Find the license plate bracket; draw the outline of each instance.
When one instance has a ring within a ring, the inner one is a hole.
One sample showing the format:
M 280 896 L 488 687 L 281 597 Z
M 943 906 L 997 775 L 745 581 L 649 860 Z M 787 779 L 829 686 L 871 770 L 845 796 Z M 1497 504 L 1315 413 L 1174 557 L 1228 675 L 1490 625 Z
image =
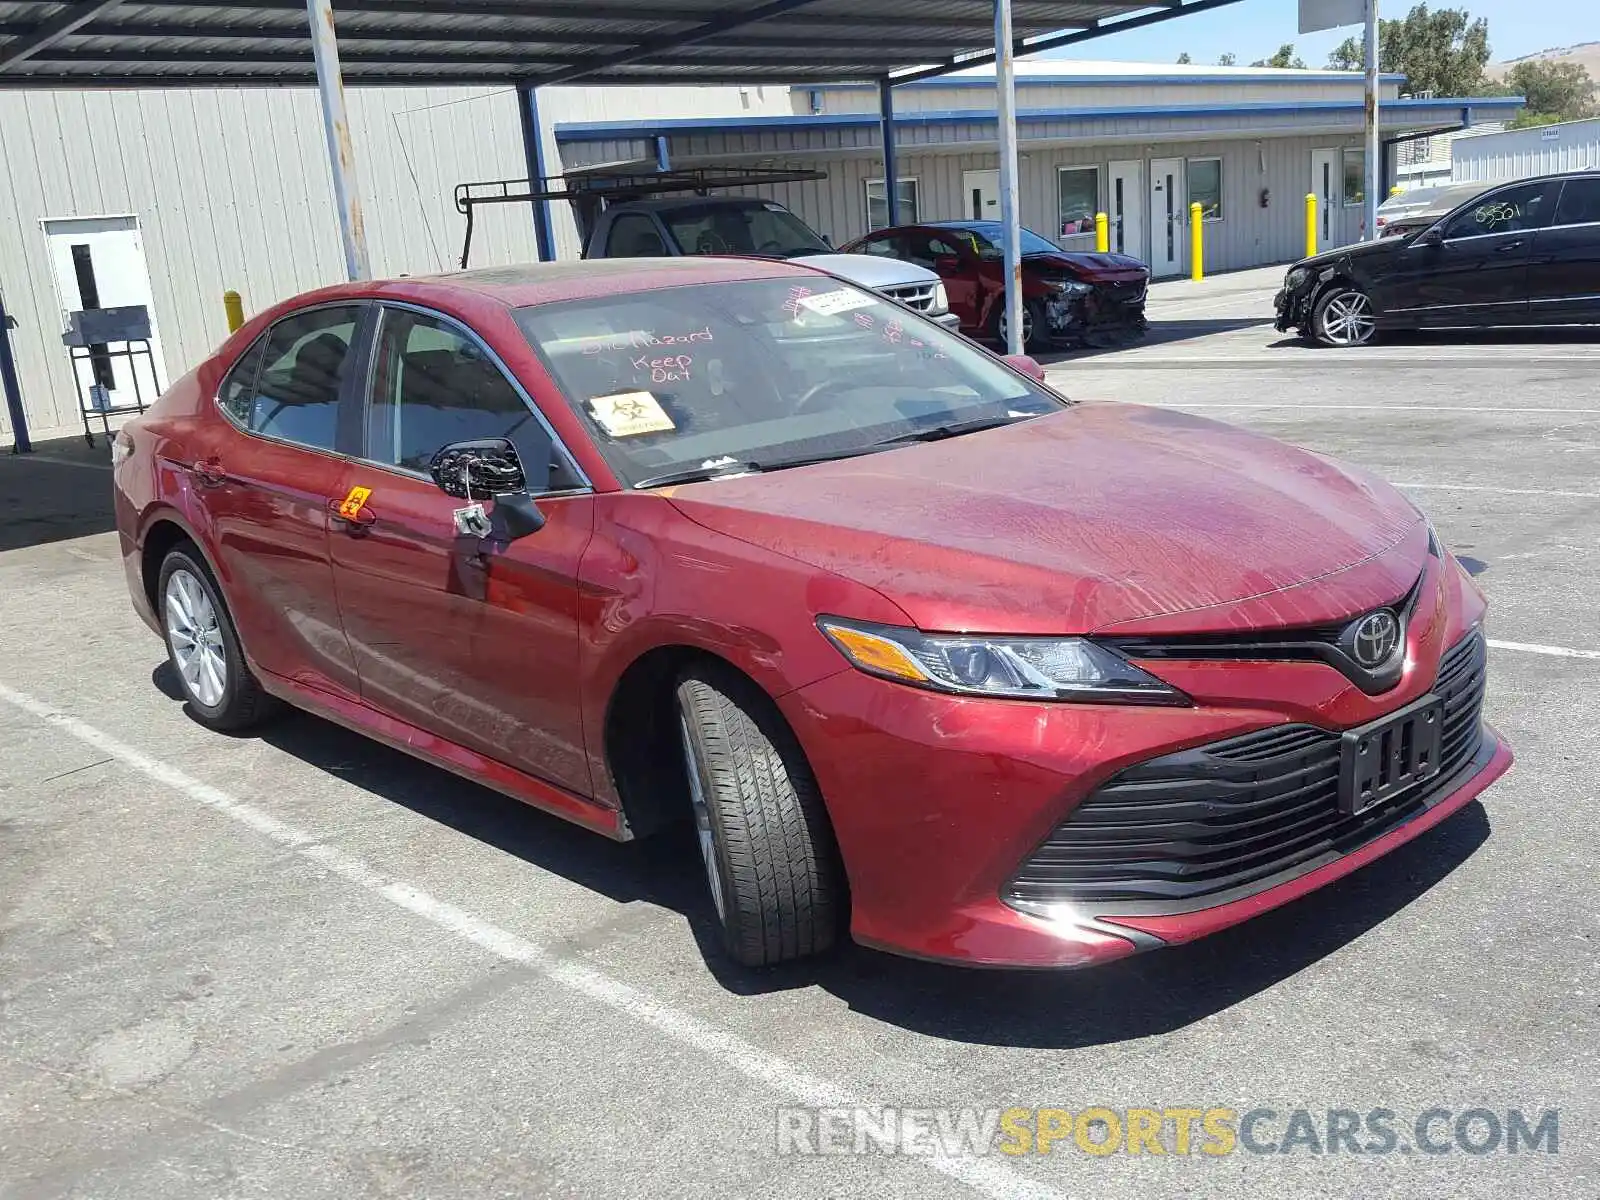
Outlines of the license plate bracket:
M 1343 733 L 1338 804 L 1343 815 L 1358 815 L 1431 778 L 1439 773 L 1443 723 L 1443 699 L 1431 694 L 1398 711 L 1365 726 Z

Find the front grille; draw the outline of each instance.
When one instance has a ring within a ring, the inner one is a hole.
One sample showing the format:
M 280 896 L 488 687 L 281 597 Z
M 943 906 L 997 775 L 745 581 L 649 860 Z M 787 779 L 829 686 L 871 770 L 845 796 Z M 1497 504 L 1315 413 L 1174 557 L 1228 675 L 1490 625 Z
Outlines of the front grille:
M 1146 284 L 1142 282 L 1112 282 L 1099 285 L 1100 294 L 1103 298 L 1118 304 L 1132 305 L 1142 303 L 1146 296 Z
M 1006 889 L 1005 899 L 1026 905 L 1090 902 L 1148 912 L 1184 912 L 1240 898 L 1303 874 L 1362 845 L 1422 811 L 1454 789 L 1482 746 L 1481 710 L 1486 678 L 1486 652 L 1482 634 L 1476 631 L 1443 655 L 1433 692 L 1445 701 L 1439 774 L 1428 783 L 1353 817 L 1337 809 L 1341 734 L 1305 725 L 1278 726 L 1147 761 L 1122 771 L 1090 795 L 1025 862 Z
M 934 306 L 935 283 L 922 284 L 898 285 L 876 289 L 882 294 L 919 312 L 931 312 Z

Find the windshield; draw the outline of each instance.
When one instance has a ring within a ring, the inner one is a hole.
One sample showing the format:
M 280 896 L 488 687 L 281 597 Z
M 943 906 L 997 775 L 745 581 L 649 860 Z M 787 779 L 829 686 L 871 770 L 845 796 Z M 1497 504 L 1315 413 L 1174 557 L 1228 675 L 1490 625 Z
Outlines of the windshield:
M 660 213 L 680 251 L 687 255 L 729 254 L 784 258 L 831 252 L 830 247 L 796 216 L 778 204 L 756 202 L 745 205 L 710 202 L 706 204 L 667 209 Z
M 879 443 L 937 432 L 942 426 L 1008 420 L 1058 411 L 1066 402 L 1018 375 L 963 339 L 875 295 L 824 276 L 688 286 L 518 309 L 519 323 L 617 475 L 629 485 L 691 469 L 718 470 L 869 452 Z
M 946 227 L 950 233 L 968 243 L 981 259 L 996 260 L 1003 258 L 1003 226 L 998 222 L 976 222 L 956 227 Z M 1022 255 L 1039 254 L 1059 254 L 1061 250 L 1040 235 L 1024 228 L 1020 232 L 1020 249 Z

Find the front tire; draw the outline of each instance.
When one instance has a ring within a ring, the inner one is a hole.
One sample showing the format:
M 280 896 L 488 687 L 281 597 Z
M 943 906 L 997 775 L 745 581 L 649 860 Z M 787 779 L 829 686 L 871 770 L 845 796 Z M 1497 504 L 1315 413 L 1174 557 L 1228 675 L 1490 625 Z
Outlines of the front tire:
M 1046 344 L 1045 332 L 1046 322 L 1044 307 L 1038 300 L 1028 300 L 1023 303 L 1023 350 L 1030 353 L 1044 348 Z M 993 337 L 999 343 L 1002 353 L 1008 352 L 1006 311 L 1003 296 L 996 300 L 995 314 L 992 324 Z
M 1312 323 L 1313 336 L 1323 345 L 1336 348 L 1348 348 L 1370 344 L 1375 337 L 1377 325 L 1376 311 L 1369 297 L 1360 288 L 1340 283 L 1330 288 L 1316 303 Z
M 218 731 L 239 731 L 256 724 L 271 712 L 274 703 L 247 667 L 232 619 L 212 575 L 191 546 L 180 546 L 167 554 L 158 577 L 157 600 L 170 662 L 190 708 L 199 723 Z
M 676 690 L 683 755 L 701 855 L 727 954 L 745 966 L 766 966 L 827 951 L 836 940 L 845 889 L 836 849 L 818 787 L 795 740 L 766 696 L 735 671 L 701 664 L 683 672 Z

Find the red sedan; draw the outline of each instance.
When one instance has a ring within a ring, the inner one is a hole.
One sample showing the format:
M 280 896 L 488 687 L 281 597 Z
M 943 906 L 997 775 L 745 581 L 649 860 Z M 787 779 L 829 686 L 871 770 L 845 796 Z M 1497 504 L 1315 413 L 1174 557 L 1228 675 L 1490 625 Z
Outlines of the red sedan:
M 1065 250 L 1024 228 L 1019 239 L 1022 274 L 1023 346 L 1031 351 L 1057 345 L 1110 346 L 1142 335 L 1148 326 L 1144 312 L 1151 271 L 1141 260 L 1123 254 Z M 945 286 L 950 310 L 959 318 L 962 332 L 1006 344 L 1005 279 L 1002 225 L 994 221 L 961 220 L 879 229 L 845 248 L 843 252 L 903 259 L 936 271 Z
M 164 641 L 193 715 L 214 729 L 245 729 L 287 701 L 620 840 L 692 820 L 728 952 L 756 965 L 825 950 L 846 925 L 858 942 L 971 965 L 1080 966 L 1192 939 L 1294 899 L 1435 826 L 1509 768 L 1512 752 L 1479 716 L 1485 685 L 1484 598 L 1405 497 L 1372 477 L 1269 439 L 1163 409 L 1068 403 L 1040 384 L 1031 362 L 1008 363 L 868 292 L 799 264 L 691 258 L 524 267 L 326 289 L 260 314 L 115 441 L 117 518 L 133 605 Z

